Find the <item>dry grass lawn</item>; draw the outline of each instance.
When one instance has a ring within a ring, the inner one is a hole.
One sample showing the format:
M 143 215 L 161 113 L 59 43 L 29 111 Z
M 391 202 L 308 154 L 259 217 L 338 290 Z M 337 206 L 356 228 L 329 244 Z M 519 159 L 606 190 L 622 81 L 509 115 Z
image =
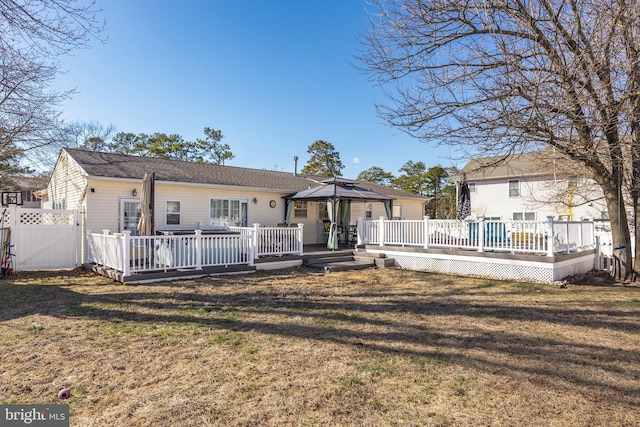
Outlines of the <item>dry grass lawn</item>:
M 319 274 L 301 268 L 274 272 L 127 286 L 84 272 L 14 275 L 0 281 L 0 403 L 58 403 L 57 394 L 62 387 L 70 387 L 71 426 L 285 426 L 290 425 L 453 426 L 637 426 L 640 422 L 640 288 L 632 286 L 540 285 L 461 278 L 392 269 Z

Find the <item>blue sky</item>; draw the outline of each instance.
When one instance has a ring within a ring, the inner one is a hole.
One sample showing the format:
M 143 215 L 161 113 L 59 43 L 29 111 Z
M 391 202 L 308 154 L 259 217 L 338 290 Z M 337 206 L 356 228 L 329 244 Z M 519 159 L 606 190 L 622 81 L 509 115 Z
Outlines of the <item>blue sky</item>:
M 74 56 L 60 59 L 67 72 L 55 82 L 59 89 L 77 88 L 78 93 L 63 105 L 65 120 L 93 121 L 117 126 L 118 131 L 138 133 L 178 133 L 188 140 L 204 137 L 203 127 L 220 129 L 235 156 L 227 165 L 264 169 L 294 171 L 293 156 L 299 156 L 299 170 L 309 158 L 307 146 L 320 139 L 331 142 L 339 153 L 344 166 L 343 176 L 354 179 L 360 171 L 376 165 L 394 174 L 408 161 L 422 161 L 428 166 L 436 165 L 451 166 L 448 150 L 426 145 L 383 123 L 375 113 L 376 89 L 355 67 L 355 56 L 362 47 L 356 38 L 369 26 L 366 5 L 363 0 L 182 1 L 148 0 L 102 0 L 107 27 L 107 43 L 94 42 L 90 49 L 75 52 Z

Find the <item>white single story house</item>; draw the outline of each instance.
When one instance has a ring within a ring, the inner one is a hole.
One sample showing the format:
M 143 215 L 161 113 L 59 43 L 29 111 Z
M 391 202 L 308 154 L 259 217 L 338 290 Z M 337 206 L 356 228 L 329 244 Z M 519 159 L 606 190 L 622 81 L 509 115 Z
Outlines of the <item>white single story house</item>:
M 142 181 L 145 174 L 153 174 L 155 179 L 153 204 L 155 231 L 193 230 L 200 228 L 223 226 L 250 226 L 257 224 L 272 226 L 286 222 L 287 208 L 285 196 L 320 185 L 323 178 L 288 172 L 255 169 L 72 149 L 67 149 L 61 151 L 45 192 L 42 196 L 42 208 L 77 209 L 83 213 L 85 229 L 100 232 L 105 229 L 114 232 L 131 231 L 135 236 L 140 215 L 140 198 L 142 191 Z M 304 224 L 304 244 L 325 243 L 327 238 L 324 223 L 327 218 L 327 203 L 320 201 L 294 200 L 288 223 Z M 364 181 L 356 181 L 358 187 L 391 197 L 393 219 L 423 219 L 425 197 Z M 357 219 L 376 219 L 387 215 L 384 204 L 379 201 L 360 201 L 349 204 L 344 217 L 346 224 L 355 224 Z
M 470 192 L 472 218 L 484 217 L 495 220 L 545 220 L 548 215 L 558 219 L 574 220 L 589 219 L 607 219 L 607 212 L 601 188 L 575 163 L 556 153 L 551 149 L 541 151 L 518 154 L 503 161 L 497 157 L 486 157 L 472 160 L 465 165 L 461 172 L 465 174 Z

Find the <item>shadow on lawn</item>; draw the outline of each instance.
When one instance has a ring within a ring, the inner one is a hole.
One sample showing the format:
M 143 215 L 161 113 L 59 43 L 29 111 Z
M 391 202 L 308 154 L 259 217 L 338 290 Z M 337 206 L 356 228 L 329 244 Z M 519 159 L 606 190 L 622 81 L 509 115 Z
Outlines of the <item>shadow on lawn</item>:
M 600 390 L 614 400 L 640 406 L 640 368 L 636 344 L 625 343 L 617 348 L 563 339 L 559 336 L 534 332 L 538 324 L 587 328 L 595 334 L 640 334 L 640 321 L 637 309 L 621 310 L 608 308 L 606 303 L 589 302 L 601 309 L 561 308 L 562 304 L 537 304 L 465 301 L 464 296 L 449 291 L 438 294 L 376 292 L 350 293 L 296 292 L 248 291 L 246 286 L 233 293 L 196 294 L 198 286 L 174 286 L 146 293 L 145 286 L 122 287 L 122 292 L 89 294 L 75 291 L 76 285 L 11 285 L 9 280 L 0 283 L 0 322 L 35 314 L 65 318 L 98 319 L 103 321 L 198 324 L 220 330 L 240 332 L 247 331 L 269 335 L 318 340 L 419 359 L 437 356 L 451 363 L 474 366 L 490 373 L 505 376 L 513 375 L 520 380 L 544 381 L 550 386 L 566 386 L 566 380 L 577 386 Z M 479 284 L 466 295 L 490 288 L 485 284 Z M 532 326 L 523 334 L 513 323 Z M 631 302 L 639 292 L 629 288 Z

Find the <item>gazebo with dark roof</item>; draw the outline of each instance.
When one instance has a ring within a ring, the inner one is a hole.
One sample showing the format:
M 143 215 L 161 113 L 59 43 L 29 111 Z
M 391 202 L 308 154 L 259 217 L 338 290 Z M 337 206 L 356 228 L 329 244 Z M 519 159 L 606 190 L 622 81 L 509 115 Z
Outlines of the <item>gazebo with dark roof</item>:
M 374 191 L 359 187 L 357 182 L 337 177 L 333 177 L 322 181 L 322 185 L 303 190 L 285 197 L 287 201 L 287 211 L 286 216 L 288 221 L 294 200 L 321 201 L 327 201 L 327 207 L 329 216 L 330 224 L 327 246 L 330 250 L 338 248 L 337 235 L 338 212 L 341 208 L 342 223 L 344 220 L 349 204 L 354 201 L 362 202 L 369 201 L 379 201 L 385 203 L 385 210 L 389 219 L 391 216 L 391 209 L 393 197 L 381 194 Z

